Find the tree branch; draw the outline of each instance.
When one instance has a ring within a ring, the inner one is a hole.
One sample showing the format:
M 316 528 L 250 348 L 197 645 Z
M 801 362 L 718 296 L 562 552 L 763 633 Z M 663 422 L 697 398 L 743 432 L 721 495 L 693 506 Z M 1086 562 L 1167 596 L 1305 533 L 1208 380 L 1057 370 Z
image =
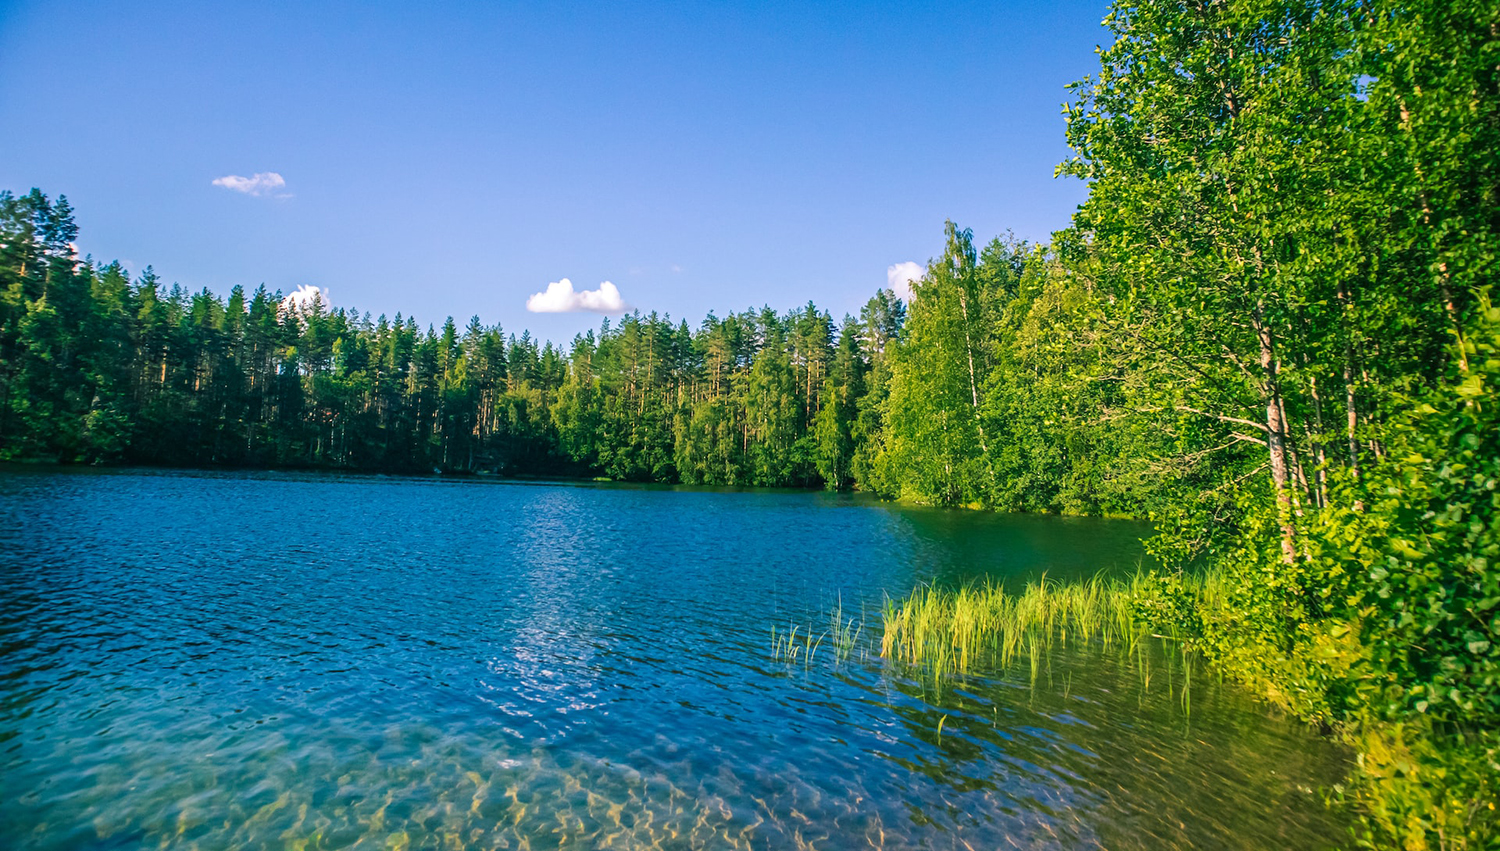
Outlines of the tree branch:
M 1186 406 L 1178 405 L 1175 410 L 1196 414 L 1224 422 L 1242 425 L 1269 433 L 1269 426 L 1241 418 L 1219 415 Z

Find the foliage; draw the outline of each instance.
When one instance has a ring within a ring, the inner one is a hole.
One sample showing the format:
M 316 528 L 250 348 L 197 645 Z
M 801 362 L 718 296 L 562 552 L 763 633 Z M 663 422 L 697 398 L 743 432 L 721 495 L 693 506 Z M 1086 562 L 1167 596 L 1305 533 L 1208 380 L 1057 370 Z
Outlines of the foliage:
M 945 255 L 929 264 L 927 275 L 913 285 L 913 296 L 902 338 L 894 350 L 887 408 L 888 446 L 883 474 L 895 493 L 918 501 L 946 505 L 983 504 L 996 485 L 981 413 L 980 384 L 989 371 L 994 324 L 990 316 L 995 300 L 987 290 L 970 233 L 947 222 Z
M 855 487 L 855 455 L 879 425 L 869 419 L 865 377 L 900 335 L 904 308 L 888 290 L 877 294 L 859 320 L 846 316 L 836 346 L 832 318 L 811 304 L 785 314 L 766 309 L 706 319 L 697 332 L 664 316 L 632 314 L 575 338 L 569 350 L 471 320 L 463 329 L 451 319 L 424 331 L 409 317 L 371 319 L 355 310 L 287 301 L 262 287 L 250 294 L 237 286 L 227 298 L 165 285 L 149 267 L 133 281 L 119 263 L 103 265 L 75 256 L 72 206 L 35 190 L 22 197 L 0 195 L 0 459 L 210 466 L 328 467 L 363 470 L 602 476 L 622 480 L 746 485 Z
M 1396 718 L 1414 710 L 1451 726 L 1500 727 L 1500 570 L 1500 441 L 1500 311 L 1483 298 L 1463 346 L 1467 364 L 1449 384 L 1433 392 L 1390 429 L 1391 463 L 1380 468 L 1365 488 L 1368 508 L 1330 516 L 1321 532 L 1328 541 L 1323 557 L 1349 575 L 1351 612 L 1367 634 L 1379 683 L 1377 710 Z
M 1065 262 L 1098 283 L 1101 361 L 1120 377 L 1118 404 L 1174 440 L 1174 448 L 1140 441 L 1135 447 L 1175 472 L 1164 498 L 1148 503 L 1163 532 L 1153 548 L 1170 568 L 1199 560 L 1219 579 L 1220 606 L 1185 606 L 1165 573 L 1161 616 L 1192 632 L 1211 660 L 1305 717 L 1339 726 L 1362 746 L 1365 771 L 1351 794 L 1369 816 L 1367 841 L 1415 847 L 1473 847 L 1494 838 L 1492 810 L 1456 805 L 1495 794 L 1477 767 L 1493 760 L 1496 717 L 1494 526 L 1495 436 L 1491 310 L 1482 292 L 1497 263 L 1500 12 L 1493 4 L 1383 1 L 1362 3 L 1228 2 L 1117 2 L 1106 22 L 1116 34 L 1096 76 L 1077 85 L 1067 133 L 1077 155 L 1061 169 L 1090 181 L 1090 196 L 1061 247 Z

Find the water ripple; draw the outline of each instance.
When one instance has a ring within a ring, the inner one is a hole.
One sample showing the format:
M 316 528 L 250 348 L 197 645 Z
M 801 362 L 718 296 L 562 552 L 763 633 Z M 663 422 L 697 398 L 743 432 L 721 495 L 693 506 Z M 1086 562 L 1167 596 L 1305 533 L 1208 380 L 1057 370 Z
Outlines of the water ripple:
M 928 581 L 1080 572 L 1138 561 L 1137 525 L 908 510 L 830 495 L 360 477 L 147 472 L 80 473 L 0 471 L 0 836 L 13 848 L 706 848 L 1174 848 L 1326 848 L 1341 839 L 1342 823 L 1311 791 L 1339 777 L 1345 754 L 1213 680 L 1194 680 L 1189 714 L 1162 674 L 1147 679 L 1134 661 L 1069 650 L 1048 656 L 1040 679 L 1003 671 L 939 687 L 863 653 L 839 663 L 826 651 L 804 666 L 771 659 L 770 627 L 823 622 L 835 602 L 873 627 L 882 599 Z

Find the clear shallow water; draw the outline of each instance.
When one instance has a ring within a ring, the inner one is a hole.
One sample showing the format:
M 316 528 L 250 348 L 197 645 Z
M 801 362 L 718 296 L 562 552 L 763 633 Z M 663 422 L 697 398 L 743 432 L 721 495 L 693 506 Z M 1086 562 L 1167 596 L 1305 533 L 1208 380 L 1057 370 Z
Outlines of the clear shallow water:
M 879 601 L 923 582 L 1085 573 L 1104 566 L 1131 569 L 1139 559 L 1138 524 L 897 509 L 833 495 L 292 475 L 0 471 L 0 845 L 12 848 L 871 848 L 1326 848 L 1343 839 L 1343 820 L 1323 807 L 1317 789 L 1339 780 L 1346 754 L 1200 673 L 1185 705 L 1178 673 L 1087 651 L 1054 652 L 1034 682 L 1028 668 L 949 684 L 940 691 L 867 655 L 838 664 L 827 651 L 792 667 L 771 659 L 770 627 L 824 620 L 832 605 L 869 613 L 865 639 L 877 641 Z

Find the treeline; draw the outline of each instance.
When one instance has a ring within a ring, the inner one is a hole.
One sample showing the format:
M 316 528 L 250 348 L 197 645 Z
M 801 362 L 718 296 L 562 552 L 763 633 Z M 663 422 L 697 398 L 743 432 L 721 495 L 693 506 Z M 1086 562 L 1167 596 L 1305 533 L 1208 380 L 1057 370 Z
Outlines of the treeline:
M 933 504 L 971 504 L 1025 510 L 1144 514 L 1162 483 L 1130 458 L 1150 454 L 1124 437 L 1137 426 L 1105 427 L 1095 422 L 1119 388 L 1079 378 L 1101 355 L 1076 335 L 1087 293 L 1051 250 L 1004 237 L 976 252 L 970 233 L 948 224 L 946 252 L 915 285 L 911 306 L 884 289 L 840 322 L 811 303 L 783 314 L 767 308 L 705 318 L 696 328 L 653 313 L 609 319 L 563 348 L 473 320 L 422 329 L 412 317 L 376 318 L 345 308 L 235 287 L 227 297 L 165 284 L 149 267 L 133 280 L 120 265 L 76 257 L 73 208 L 34 189 L 23 197 L 0 192 L 0 393 L 0 458 L 187 466 L 330 468 L 396 472 L 463 471 L 722 485 L 856 488 Z
M 75 255 L 76 226 L 69 203 L 34 190 L 23 196 L 0 194 L 0 236 L 6 297 L 0 307 L 0 350 L 6 403 L 0 413 L 0 451 L 4 457 L 195 466 L 327 467 L 381 471 L 470 471 L 601 476 L 622 480 L 892 491 L 902 484 L 883 435 L 893 374 L 926 365 L 894 366 L 908 309 L 890 290 L 878 291 L 860 313 L 838 322 L 811 304 L 784 314 L 765 308 L 706 318 L 695 328 L 659 315 L 628 315 L 575 338 L 567 350 L 473 320 L 423 329 L 411 317 L 377 317 L 237 286 L 227 297 L 166 284 L 149 268 L 133 281 L 118 263 L 98 264 Z M 945 354 L 964 351 L 962 334 L 976 335 L 978 381 L 990 382 L 992 303 L 1019 294 L 1027 265 L 1047 262 L 1020 242 L 995 240 L 970 266 L 980 282 L 973 328 L 929 328 L 953 280 L 933 278 L 922 289 L 918 345 L 948 345 Z M 914 496 L 946 503 L 965 493 L 958 477 Z M 949 226 L 950 238 L 969 247 L 969 236 Z M 957 431 L 950 451 L 964 452 Z M 1032 496 L 1026 507 L 1050 507 Z M 912 386 L 897 379 L 898 394 Z
M 860 437 L 873 415 L 866 378 L 879 370 L 904 321 L 904 306 L 889 290 L 876 293 L 858 319 L 847 315 L 839 325 L 812 304 L 784 314 L 768 309 L 705 318 L 696 328 L 655 314 L 631 314 L 575 338 L 567 349 L 472 320 L 461 330 L 451 318 L 438 330 L 409 318 L 370 315 L 236 286 L 227 297 L 165 285 L 149 267 L 133 281 L 118 263 L 100 264 L 75 256 L 77 229 L 69 203 L 34 190 L 22 197 L 0 192 L 0 382 L 0 457 L 71 462 L 338 468 L 381 471 L 470 471 L 604 476 L 622 480 L 773 486 L 851 487 Z
M 837 321 L 811 303 L 783 314 L 768 308 L 705 318 L 696 328 L 653 313 L 609 319 L 563 348 L 473 320 L 422 329 L 412 317 L 386 318 L 260 289 L 234 288 L 227 297 L 165 284 L 149 267 L 133 280 L 120 265 L 76 257 L 77 228 L 69 203 L 34 190 L 22 197 L 0 192 L 0 370 L 5 404 L 0 410 L 0 458 L 186 466 L 305 467 L 400 472 L 455 471 L 605 477 L 618 480 L 868 490 L 922 502 L 1078 512 L 1142 513 L 1152 489 L 1118 463 L 1113 431 L 1091 426 L 1101 394 L 1078 395 L 1073 367 L 1098 356 L 1070 337 L 1068 278 L 1053 253 L 1006 236 L 976 252 L 969 232 L 947 225 L 947 251 L 916 287 L 910 308 L 890 290 L 877 291 L 859 313 Z

